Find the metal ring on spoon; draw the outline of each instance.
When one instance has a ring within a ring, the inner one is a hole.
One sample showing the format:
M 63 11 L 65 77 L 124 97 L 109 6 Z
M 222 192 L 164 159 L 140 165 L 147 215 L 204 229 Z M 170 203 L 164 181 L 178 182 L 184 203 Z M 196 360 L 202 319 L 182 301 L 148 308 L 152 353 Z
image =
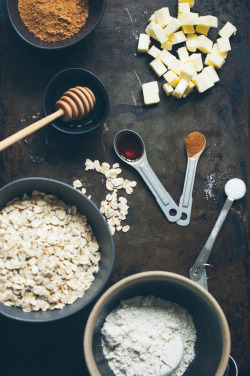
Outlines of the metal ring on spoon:
M 238 376 L 238 368 L 236 363 L 232 356 L 231 357 L 230 355 L 229 360 L 228 366 L 226 372 L 224 376 Z
M 118 157 L 128 164 L 136 169 L 144 180 L 155 197 L 164 214 L 170 222 L 176 222 L 180 218 L 182 213 L 181 211 L 170 195 L 165 189 L 151 168 L 149 164 L 146 156 L 146 152 L 144 143 L 142 139 L 136 132 L 129 130 L 123 130 L 116 134 L 114 141 L 114 148 L 116 153 Z

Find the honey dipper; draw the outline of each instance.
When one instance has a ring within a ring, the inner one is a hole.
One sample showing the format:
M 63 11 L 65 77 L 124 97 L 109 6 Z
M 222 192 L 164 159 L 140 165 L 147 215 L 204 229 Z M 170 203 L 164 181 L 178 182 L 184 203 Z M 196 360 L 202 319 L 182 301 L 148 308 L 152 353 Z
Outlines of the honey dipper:
M 95 96 L 89 88 L 77 86 L 66 91 L 60 99 L 56 102 L 55 107 L 56 111 L 21 130 L 10 136 L 0 142 L 0 151 L 1 151 L 43 127 L 59 117 L 65 122 L 68 122 L 72 120 L 80 120 L 88 115 L 93 109 L 96 102 Z

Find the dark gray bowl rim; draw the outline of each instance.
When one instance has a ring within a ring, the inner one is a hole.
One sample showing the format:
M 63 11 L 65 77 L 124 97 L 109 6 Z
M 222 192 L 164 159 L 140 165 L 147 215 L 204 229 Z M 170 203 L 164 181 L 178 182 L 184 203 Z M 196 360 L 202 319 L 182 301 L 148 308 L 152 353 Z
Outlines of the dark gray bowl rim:
M 80 38 L 65 45 L 59 46 L 55 46 L 49 47 L 51 46 L 40 46 L 27 40 L 19 31 L 16 26 L 12 18 L 11 13 L 9 8 L 9 4 L 10 0 L 7 0 L 7 10 L 10 21 L 13 27 L 19 36 L 23 40 L 29 45 L 36 48 L 44 50 L 52 50 L 52 51 L 70 47 L 78 43 L 87 37 L 98 25 L 103 17 L 106 7 L 106 0 L 103 0 L 103 7 L 97 22 L 96 23 L 87 33 Z
M 222 329 L 222 333 L 224 345 L 220 363 L 217 371 L 216 376 L 223 376 L 227 367 L 230 354 L 231 344 L 230 332 L 227 320 L 223 311 L 216 299 L 206 290 L 195 282 L 179 274 L 165 271 L 158 271 L 152 270 L 131 275 L 120 280 L 106 290 L 99 298 L 92 309 L 86 324 L 83 339 L 83 351 L 87 367 L 91 376 L 101 376 L 96 363 L 95 360 L 92 349 L 92 345 L 94 326 L 102 307 L 115 292 L 119 291 L 120 287 L 132 284 L 138 280 L 140 281 L 154 279 L 167 279 L 170 281 L 174 281 L 181 285 L 185 285 L 189 289 L 193 290 L 199 295 L 204 296 L 211 306 L 215 310 Z
M 65 313 L 65 314 L 59 317 L 53 317 L 45 319 L 36 319 L 28 317 L 30 312 L 27 312 L 27 317 L 23 318 L 17 317 L 2 311 L 1 306 L 4 304 L 0 302 L 0 314 L 10 319 L 14 319 L 14 320 L 22 322 L 37 323 L 42 323 L 56 321 L 64 319 L 80 311 L 90 304 L 101 292 L 104 288 L 109 278 L 113 268 L 114 263 L 115 253 L 114 241 L 107 224 L 103 216 L 100 212 L 98 208 L 89 198 L 79 191 L 75 191 L 85 198 L 96 211 L 100 217 L 108 231 L 112 249 L 111 248 L 112 253 L 112 257 L 109 269 L 99 288 L 96 291 L 85 303 L 81 305 L 72 312 Z M 0 195 L 4 190 L 18 183 L 27 181 L 31 181 L 38 182 L 36 181 L 51 182 L 54 184 L 63 186 L 74 190 L 75 188 L 71 187 L 70 185 L 54 179 L 38 177 L 29 177 L 25 178 L 21 178 L 9 183 L 4 186 L 0 188 Z M 33 316 L 36 312 L 32 311 Z M 0 211 L 2 208 L 0 206 Z M 22 308 L 16 307 L 18 309 Z
M 75 67 L 76 68 L 67 68 L 57 73 L 51 78 L 46 87 L 44 91 L 42 104 L 43 106 L 43 111 L 45 115 L 45 116 L 49 115 L 45 109 L 45 99 L 47 92 L 49 89 L 52 83 L 61 75 L 63 75 L 71 71 L 80 71 L 86 73 L 98 82 L 102 88 L 107 100 L 107 105 L 104 113 L 101 120 L 96 124 L 93 128 L 86 130 L 83 128 L 82 132 L 74 132 L 71 130 L 67 130 L 63 129 L 56 125 L 51 122 L 51 125 L 56 129 L 65 134 L 78 135 L 86 134 L 91 132 L 98 128 L 105 120 L 107 118 L 110 108 L 110 100 L 108 92 L 104 84 L 99 77 L 98 77 L 93 73 L 90 71 L 83 68 L 79 68 Z

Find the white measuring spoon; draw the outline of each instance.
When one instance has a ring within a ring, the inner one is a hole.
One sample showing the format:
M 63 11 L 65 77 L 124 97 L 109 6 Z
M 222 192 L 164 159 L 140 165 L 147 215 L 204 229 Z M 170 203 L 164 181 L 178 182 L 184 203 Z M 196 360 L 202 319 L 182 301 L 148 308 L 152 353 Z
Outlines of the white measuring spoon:
M 246 191 L 246 185 L 241 179 L 235 178 L 228 181 L 225 186 L 225 192 L 227 196 L 227 199 L 212 230 L 212 231 L 194 264 L 190 271 L 189 275 L 191 279 L 201 284 L 202 282 L 206 277 L 206 273 L 205 268 L 213 246 L 216 239 L 220 230 L 231 207 L 234 201 L 240 199 L 245 195 Z
M 155 197 L 164 214 L 170 222 L 176 222 L 180 218 L 182 213 L 181 211 L 170 195 L 165 189 L 151 168 L 149 164 L 146 156 L 146 152 L 144 143 L 141 137 L 135 132 L 131 130 L 126 129 L 117 133 L 114 139 L 114 147 L 115 151 L 119 158 L 136 169 L 144 180 Z
M 194 183 L 196 170 L 199 158 L 204 150 L 206 145 L 206 140 L 204 136 L 198 132 L 195 133 L 199 133 L 203 138 L 204 142 L 203 146 L 198 153 L 190 157 L 187 153 L 188 157 L 188 160 L 185 178 L 182 196 L 181 197 L 179 202 L 179 206 L 182 212 L 182 217 L 184 214 L 185 218 L 177 220 L 177 224 L 181 226 L 187 226 L 190 222 L 192 204 L 193 198 L 192 200 L 192 195 Z

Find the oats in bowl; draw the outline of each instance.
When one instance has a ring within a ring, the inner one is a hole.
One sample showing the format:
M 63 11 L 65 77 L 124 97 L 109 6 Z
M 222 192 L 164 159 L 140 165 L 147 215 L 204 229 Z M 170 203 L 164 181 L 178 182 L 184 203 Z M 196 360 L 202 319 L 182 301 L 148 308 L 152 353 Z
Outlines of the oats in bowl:
M 67 304 L 71 304 L 84 294 L 85 290 L 89 288 L 94 279 L 94 275 L 98 272 L 100 258 L 99 245 L 87 220 L 86 216 L 80 214 L 75 205 L 68 205 L 54 195 L 33 191 L 30 197 L 26 193 L 20 198 L 16 198 L 8 202 L 0 213 L 0 301 L 5 305 L 19 307 L 25 312 L 53 310 L 62 308 Z

